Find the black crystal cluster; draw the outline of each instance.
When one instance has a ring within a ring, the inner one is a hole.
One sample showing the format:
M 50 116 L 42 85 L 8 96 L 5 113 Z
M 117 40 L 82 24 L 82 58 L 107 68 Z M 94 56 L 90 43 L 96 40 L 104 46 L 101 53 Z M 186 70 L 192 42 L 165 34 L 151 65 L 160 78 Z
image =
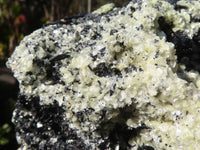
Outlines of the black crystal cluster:
M 27 97 L 23 95 L 20 95 L 16 104 L 15 114 L 16 112 L 16 114 L 13 119 L 15 120 L 16 131 L 24 141 L 26 143 L 32 148 L 30 149 L 41 150 L 49 149 L 66 150 L 72 150 L 89 149 L 84 143 L 77 135 L 76 132 L 70 129 L 68 124 L 63 120 L 63 113 L 65 112 L 63 108 L 58 105 L 56 101 L 51 105 L 40 105 L 39 102 L 39 97 L 31 97 L 31 102 L 29 102 Z M 32 113 L 29 114 L 25 114 L 27 113 L 23 110 L 28 110 Z M 71 143 L 67 142 L 68 139 L 74 140 Z M 52 142 L 52 138 L 56 138 L 55 142 Z

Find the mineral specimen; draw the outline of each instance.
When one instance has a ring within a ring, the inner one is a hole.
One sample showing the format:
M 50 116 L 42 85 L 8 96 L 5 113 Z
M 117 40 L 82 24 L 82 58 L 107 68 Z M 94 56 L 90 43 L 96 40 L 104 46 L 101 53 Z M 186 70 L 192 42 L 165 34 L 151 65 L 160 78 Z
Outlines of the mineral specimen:
M 124 150 L 189 150 L 200 148 L 200 78 L 199 74 L 200 68 L 200 0 L 133 0 L 121 8 L 117 8 L 110 4 L 104 6 L 90 14 L 81 15 L 64 18 L 54 23 L 49 24 L 25 37 L 9 59 L 6 65 L 11 69 L 19 82 L 20 90 L 19 98 L 13 116 L 13 122 L 16 127 L 17 139 L 20 145 L 20 149 L 75 149 Z

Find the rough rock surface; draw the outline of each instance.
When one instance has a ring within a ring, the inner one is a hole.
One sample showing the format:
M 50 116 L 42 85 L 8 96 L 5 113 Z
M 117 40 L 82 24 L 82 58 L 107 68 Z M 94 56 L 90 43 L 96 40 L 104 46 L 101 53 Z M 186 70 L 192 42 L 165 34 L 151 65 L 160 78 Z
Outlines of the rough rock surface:
M 17 141 L 21 144 L 20 149 L 85 149 L 89 149 L 152 150 L 192 150 L 200 147 L 200 78 L 199 74 L 200 68 L 199 58 L 200 42 L 200 1 L 196 0 L 150 0 L 133 0 L 122 8 L 116 8 L 111 4 L 106 5 L 90 14 L 67 17 L 57 22 L 47 25 L 24 38 L 6 64 L 13 72 L 19 82 L 20 90 L 19 98 L 13 116 L 13 121 L 16 126 Z

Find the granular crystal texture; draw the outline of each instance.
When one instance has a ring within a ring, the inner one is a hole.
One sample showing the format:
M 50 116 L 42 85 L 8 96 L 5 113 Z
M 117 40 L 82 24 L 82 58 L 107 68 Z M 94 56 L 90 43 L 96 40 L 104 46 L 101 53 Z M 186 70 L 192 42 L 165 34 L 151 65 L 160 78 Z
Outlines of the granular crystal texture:
M 192 150 L 200 147 L 200 78 L 199 74 L 200 68 L 200 1 L 196 0 L 133 0 L 121 8 L 117 8 L 112 4 L 108 4 L 90 14 L 66 17 L 56 22 L 49 24 L 25 37 L 9 59 L 7 65 L 13 72 L 19 83 L 20 89 L 19 98 L 13 116 L 13 122 L 16 127 L 17 139 L 21 150 L 30 149 L 67 149 L 76 150 L 80 149 L 119 150 Z

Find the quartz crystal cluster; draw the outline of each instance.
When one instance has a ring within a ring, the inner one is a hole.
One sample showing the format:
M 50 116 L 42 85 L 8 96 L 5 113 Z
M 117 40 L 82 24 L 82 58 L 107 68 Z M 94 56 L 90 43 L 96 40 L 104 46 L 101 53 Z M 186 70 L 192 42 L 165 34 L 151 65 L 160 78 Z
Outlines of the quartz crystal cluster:
M 13 72 L 19 83 L 20 89 L 18 101 L 14 111 L 12 120 L 16 127 L 16 136 L 21 150 L 32 149 L 41 150 L 45 149 L 88 150 L 190 150 L 200 148 L 200 65 L 199 61 L 200 55 L 200 0 L 133 0 L 121 8 L 117 8 L 112 4 L 108 4 L 89 14 L 66 17 L 56 22 L 44 26 L 24 38 L 9 59 L 7 65 Z

